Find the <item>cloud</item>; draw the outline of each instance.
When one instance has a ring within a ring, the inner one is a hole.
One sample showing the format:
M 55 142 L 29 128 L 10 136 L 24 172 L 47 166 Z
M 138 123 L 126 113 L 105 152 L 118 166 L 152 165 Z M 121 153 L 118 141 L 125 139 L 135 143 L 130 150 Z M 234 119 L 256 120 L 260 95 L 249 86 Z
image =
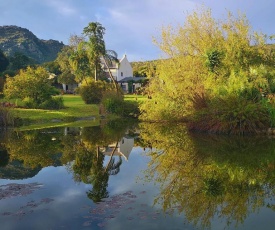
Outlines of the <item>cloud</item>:
M 268 0 L 260 2 L 253 0 L 236 0 L 226 1 L 204 0 L 141 0 L 137 1 L 125 0 L 118 0 L 114 1 L 108 0 L 83 0 L 79 1 L 73 0 L 25 0 L 23 4 L 18 4 L 18 0 L 0 1 L 0 2 L 1 13 L 0 22 L 1 25 L 17 25 L 28 29 L 34 33 L 37 37 L 44 39 L 53 39 L 62 41 L 66 44 L 71 34 L 81 35 L 83 29 L 90 22 L 98 21 L 106 28 L 105 41 L 108 49 L 114 49 L 121 56 L 126 52 L 130 61 L 139 60 L 155 59 L 159 57 L 159 49 L 152 42 L 152 37 L 159 37 L 162 26 L 184 24 L 186 13 L 192 13 L 195 8 L 203 4 L 212 9 L 213 15 L 217 18 L 223 18 L 227 9 L 235 13 L 239 10 L 246 14 L 254 29 L 262 31 L 269 34 L 273 33 L 272 24 L 274 17 L 274 0 Z
M 111 4 L 105 5 L 104 10 L 97 14 L 97 17 L 106 29 L 106 34 L 105 38 L 107 46 L 114 47 L 120 47 L 122 48 L 116 51 L 120 54 L 126 52 L 130 60 L 153 59 L 157 58 L 159 54 L 158 48 L 152 42 L 153 38 L 161 33 L 161 29 L 163 25 L 173 24 L 177 24 L 183 21 L 185 16 L 184 13 L 185 10 L 193 10 L 197 3 L 190 1 L 175 0 L 172 5 L 170 0 L 141 0 L 136 2 L 124 0 L 120 1 L 113 1 Z M 131 54 L 133 50 L 135 54 Z
M 56 11 L 62 15 L 65 16 L 70 17 L 68 16 L 73 16 L 78 14 L 77 8 L 74 6 L 70 4 L 70 1 L 60 0 L 47 0 L 49 1 L 45 1 L 45 4 L 51 7 Z

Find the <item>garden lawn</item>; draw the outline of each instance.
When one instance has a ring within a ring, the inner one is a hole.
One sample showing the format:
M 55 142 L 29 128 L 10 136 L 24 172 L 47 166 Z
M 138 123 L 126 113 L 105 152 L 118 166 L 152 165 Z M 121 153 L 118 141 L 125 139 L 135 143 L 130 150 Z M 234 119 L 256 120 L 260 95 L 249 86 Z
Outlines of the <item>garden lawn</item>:
M 76 95 L 63 95 L 64 103 L 66 108 L 58 110 L 50 110 L 34 109 L 30 109 L 16 108 L 12 110 L 14 116 L 23 119 L 24 124 L 39 126 L 62 126 L 77 120 L 94 120 L 99 117 L 98 110 L 98 106 L 93 104 L 88 105 L 84 103 L 80 96 Z
M 138 101 L 136 102 L 141 103 L 145 100 L 147 100 L 147 96 L 139 95 L 132 94 L 128 94 L 124 96 L 124 100 L 127 101 Z

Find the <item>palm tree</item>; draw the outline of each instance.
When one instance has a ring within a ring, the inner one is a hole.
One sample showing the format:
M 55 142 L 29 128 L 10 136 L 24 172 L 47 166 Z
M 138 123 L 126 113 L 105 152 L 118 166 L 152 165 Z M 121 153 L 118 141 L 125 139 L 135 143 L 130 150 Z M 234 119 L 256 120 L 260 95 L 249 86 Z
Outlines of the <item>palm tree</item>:
M 117 57 L 118 56 L 116 52 L 112 50 L 106 50 L 106 51 L 105 55 L 102 55 L 102 59 L 106 68 L 107 68 L 109 75 L 112 80 L 112 82 L 113 82 L 116 89 L 117 94 L 119 91 L 117 83 L 113 76 L 111 71 L 110 69 L 110 65 L 112 65 L 114 63 L 118 63 L 119 61 Z
M 98 145 L 97 147 L 97 153 L 93 158 L 93 163 L 91 168 L 89 177 L 93 186 L 92 190 L 87 191 L 87 196 L 95 202 L 99 202 L 103 199 L 108 197 L 109 195 L 108 191 L 107 191 L 109 176 L 111 175 L 115 175 L 119 173 L 121 164 L 122 164 L 122 159 L 120 156 L 118 162 L 115 162 L 113 156 L 117 148 L 118 144 L 118 142 L 117 142 L 115 147 L 112 152 L 110 159 L 106 166 L 103 166 L 105 156 L 101 151 L 100 153 Z
M 105 168 L 105 172 L 108 172 L 109 175 L 115 175 L 119 173 L 121 164 L 122 164 L 122 159 L 120 155 L 119 157 L 119 161 L 115 163 L 115 161 L 113 157 L 114 154 L 118 146 L 118 142 L 117 140 L 115 147 L 112 152 L 108 163 Z
M 117 93 L 118 91 L 118 87 L 116 81 L 113 76 L 110 69 L 110 64 L 114 63 L 112 62 L 118 63 L 117 53 L 115 51 L 111 50 L 106 50 L 105 43 L 103 36 L 105 32 L 105 28 L 99 23 L 97 22 L 93 22 L 88 24 L 88 26 L 84 28 L 83 32 L 84 36 L 88 37 L 88 41 L 86 42 L 87 46 L 88 56 L 91 63 L 93 64 L 95 72 L 95 80 L 99 79 L 97 75 L 98 71 L 97 72 L 98 68 L 100 68 L 102 60 L 104 64 L 107 69 L 110 76 L 115 86 Z

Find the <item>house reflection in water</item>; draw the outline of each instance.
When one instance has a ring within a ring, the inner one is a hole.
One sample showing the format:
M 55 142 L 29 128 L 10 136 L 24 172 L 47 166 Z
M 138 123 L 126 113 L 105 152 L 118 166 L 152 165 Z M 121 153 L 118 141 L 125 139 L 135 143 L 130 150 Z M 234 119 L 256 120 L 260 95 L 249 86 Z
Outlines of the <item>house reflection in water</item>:
M 131 153 L 132 149 L 134 146 L 134 139 L 133 137 L 129 137 L 125 136 L 119 141 L 116 149 L 114 153 L 113 152 L 116 146 L 116 143 L 111 144 L 105 147 L 101 148 L 101 152 L 102 151 L 104 155 L 109 156 L 111 156 L 113 154 L 113 156 L 120 156 L 124 157 L 124 159 L 128 161 L 130 153 Z
M 134 137 L 128 136 L 126 133 L 126 136 L 122 137 L 122 138 L 119 142 L 115 142 L 106 146 L 104 146 L 100 147 L 100 151 L 106 156 L 119 156 L 123 157 L 126 161 L 128 161 L 130 153 L 131 153 L 132 149 L 134 146 Z M 76 135 L 81 135 L 82 131 L 83 130 L 79 127 L 66 127 L 64 131 L 64 135 L 69 135 L 67 134 Z M 117 145 L 117 149 L 116 147 Z M 115 152 L 114 150 L 115 148 Z
M 81 127 L 65 127 L 64 130 L 64 134 L 65 136 L 69 134 L 74 135 L 81 135 Z

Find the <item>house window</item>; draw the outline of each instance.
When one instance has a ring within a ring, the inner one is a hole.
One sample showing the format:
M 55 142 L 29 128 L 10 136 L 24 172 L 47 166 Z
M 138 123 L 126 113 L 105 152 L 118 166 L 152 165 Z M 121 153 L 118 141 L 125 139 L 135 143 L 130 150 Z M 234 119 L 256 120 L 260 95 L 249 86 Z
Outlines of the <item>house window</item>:
M 123 72 L 121 72 L 121 77 L 123 77 Z

